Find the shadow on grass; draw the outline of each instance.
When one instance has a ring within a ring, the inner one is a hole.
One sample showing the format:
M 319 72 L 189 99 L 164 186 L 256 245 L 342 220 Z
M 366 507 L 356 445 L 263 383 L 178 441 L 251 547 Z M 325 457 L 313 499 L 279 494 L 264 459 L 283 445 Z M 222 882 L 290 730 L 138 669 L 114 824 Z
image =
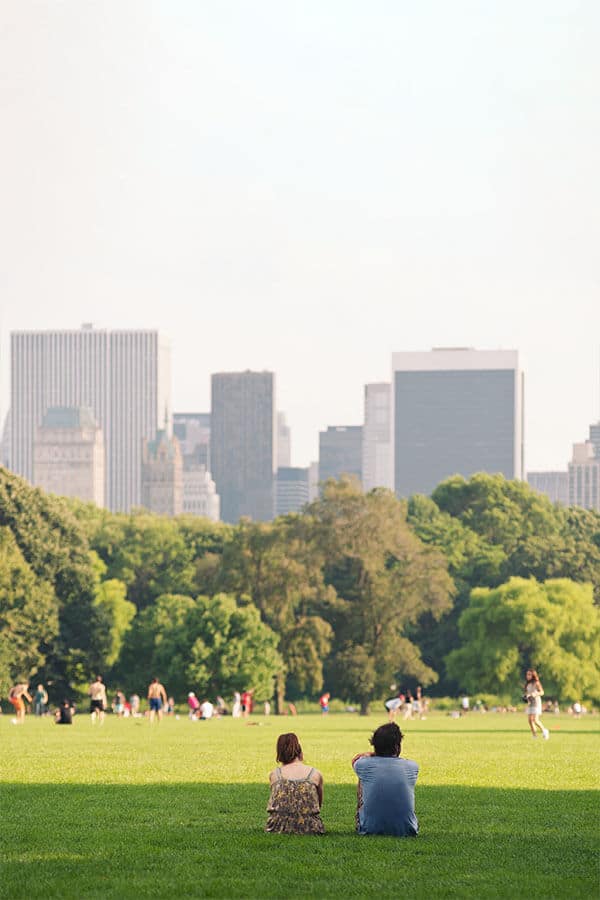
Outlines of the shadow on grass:
M 542 791 L 454 786 L 418 787 L 416 801 L 422 831 L 417 840 L 358 837 L 352 832 L 356 792 L 352 785 L 326 786 L 323 816 L 328 833 L 323 837 L 268 835 L 263 832 L 268 791 L 264 785 L 191 784 L 164 785 L 3 784 L 0 835 L 3 859 L 0 897 L 311 897 L 315 896 L 392 897 L 401 891 L 412 897 L 476 896 L 481 897 L 590 897 L 595 895 L 594 861 L 598 799 L 594 791 Z

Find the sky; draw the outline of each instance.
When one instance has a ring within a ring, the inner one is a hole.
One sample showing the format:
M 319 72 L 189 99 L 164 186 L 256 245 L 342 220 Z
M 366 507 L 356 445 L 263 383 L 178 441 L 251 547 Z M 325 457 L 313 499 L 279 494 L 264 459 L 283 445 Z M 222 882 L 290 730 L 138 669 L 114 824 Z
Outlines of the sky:
M 74 329 L 87 321 L 106 328 L 157 328 L 171 339 L 174 410 L 209 411 L 211 372 L 250 369 L 275 371 L 278 403 L 292 428 L 292 464 L 305 465 L 318 456 L 318 431 L 329 426 L 362 423 L 364 383 L 391 379 L 391 352 L 446 346 L 517 349 L 525 375 L 526 469 L 565 469 L 573 443 L 587 439 L 589 423 L 600 419 L 600 5 L 594 0 L 505 0 L 501 3 L 460 0 L 380 0 L 373 4 L 351 0 L 237 0 L 103 0 L 5 0 L 0 9 L 0 412 L 5 415 L 9 401 L 9 333 L 21 329 Z

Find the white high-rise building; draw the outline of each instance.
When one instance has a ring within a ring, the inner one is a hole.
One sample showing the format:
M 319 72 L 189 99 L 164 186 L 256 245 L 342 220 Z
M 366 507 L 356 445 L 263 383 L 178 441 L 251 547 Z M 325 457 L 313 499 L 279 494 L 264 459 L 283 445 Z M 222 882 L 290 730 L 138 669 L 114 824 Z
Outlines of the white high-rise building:
M 527 482 L 532 488 L 540 493 L 544 494 L 554 503 L 558 503 L 565 506 L 569 506 L 569 475 L 567 471 L 540 471 L 527 473 Z
M 11 335 L 11 470 L 31 481 L 33 477 L 33 444 L 35 435 L 49 407 L 90 407 L 104 435 L 106 454 L 106 504 L 112 511 L 127 511 L 141 503 L 141 467 L 143 438 L 151 440 L 166 421 L 170 426 L 170 349 L 156 331 L 118 331 L 98 330 L 85 324 L 79 331 L 16 332 Z
M 594 446 L 590 440 L 582 443 L 574 444 L 572 459 L 568 466 L 569 490 L 569 505 L 579 506 L 587 509 L 600 511 L 600 459 L 595 455 Z
M 398 497 L 407 497 L 415 493 L 430 494 L 441 481 L 457 473 L 467 478 L 478 472 L 501 474 L 510 479 L 522 479 L 524 474 L 523 447 L 523 377 L 519 368 L 518 353 L 513 350 L 482 351 L 469 348 L 441 348 L 426 352 L 405 352 L 392 354 L 392 387 L 394 486 Z
M 277 468 L 285 468 L 291 466 L 291 428 L 287 425 L 286 414 L 280 411 L 277 414 Z
M 393 489 L 392 445 L 391 424 L 391 383 L 373 383 L 365 385 L 364 404 L 364 423 L 362 439 L 362 476 L 363 488 L 367 492 L 377 487 Z

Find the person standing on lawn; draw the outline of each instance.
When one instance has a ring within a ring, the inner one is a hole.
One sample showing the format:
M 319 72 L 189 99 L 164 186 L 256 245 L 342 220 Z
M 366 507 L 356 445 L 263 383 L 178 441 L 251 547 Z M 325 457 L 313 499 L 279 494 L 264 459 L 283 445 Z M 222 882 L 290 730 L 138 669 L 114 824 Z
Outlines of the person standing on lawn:
M 542 724 L 540 718 L 542 711 L 542 703 L 541 698 L 544 694 L 543 688 L 536 670 L 534 669 L 527 670 L 524 688 L 524 694 L 527 704 L 526 710 L 528 722 L 533 738 L 537 738 L 536 728 L 542 733 L 544 739 L 548 741 L 549 735 L 549 731 Z
M 8 699 L 15 711 L 15 717 L 12 724 L 23 724 L 25 716 L 25 699 L 29 704 L 33 701 L 28 691 L 29 687 L 28 683 L 24 682 L 15 684 L 10 690 L 8 695 Z
M 164 687 L 155 676 L 149 686 L 147 696 L 149 701 L 150 713 L 150 722 L 153 722 L 156 716 L 159 722 L 162 718 L 162 711 L 163 707 L 167 702 L 167 695 Z
M 107 705 L 107 701 L 106 688 L 103 682 L 102 676 L 98 675 L 95 680 L 89 687 L 88 694 L 90 697 L 90 713 L 92 725 L 97 719 L 99 724 L 103 724 Z
M 419 770 L 418 764 L 412 760 L 400 758 L 401 745 L 403 736 L 397 724 L 391 722 L 376 729 L 370 740 L 374 752 L 357 754 L 352 761 L 352 767 L 359 780 L 356 820 L 356 831 L 362 835 L 376 834 L 400 836 L 416 836 L 418 832 L 418 822 L 415 812 L 415 787 Z
M 41 716 L 45 713 L 48 700 L 48 695 L 43 685 L 44 684 L 38 684 L 34 697 L 34 712 L 37 717 Z

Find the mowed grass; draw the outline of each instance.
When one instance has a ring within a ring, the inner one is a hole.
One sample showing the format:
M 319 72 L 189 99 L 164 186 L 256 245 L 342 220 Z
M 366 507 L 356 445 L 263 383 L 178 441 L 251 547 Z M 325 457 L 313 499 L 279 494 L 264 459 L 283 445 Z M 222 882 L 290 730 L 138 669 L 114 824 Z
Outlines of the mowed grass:
M 28 719 L 23 727 L 12 726 L 9 714 L 0 717 L 0 896 L 13 898 L 266 897 L 596 897 L 598 893 L 598 768 L 600 744 L 598 718 L 545 717 L 552 733 L 549 742 L 529 737 L 524 715 L 471 715 L 458 721 L 436 713 L 424 721 L 400 723 L 406 736 L 402 753 L 421 764 L 416 807 L 422 831 L 416 840 L 357 836 L 353 833 L 356 790 L 350 760 L 354 753 L 368 749 L 368 736 L 386 717 L 341 715 L 264 719 L 199 722 L 170 719 L 152 727 L 146 720 L 107 720 L 102 729 L 80 714 L 72 727 L 57 727 L 49 720 Z M 324 838 L 264 834 L 268 793 L 267 774 L 274 764 L 274 747 L 279 732 L 295 730 L 303 743 L 306 761 L 322 769 L 325 779 Z

